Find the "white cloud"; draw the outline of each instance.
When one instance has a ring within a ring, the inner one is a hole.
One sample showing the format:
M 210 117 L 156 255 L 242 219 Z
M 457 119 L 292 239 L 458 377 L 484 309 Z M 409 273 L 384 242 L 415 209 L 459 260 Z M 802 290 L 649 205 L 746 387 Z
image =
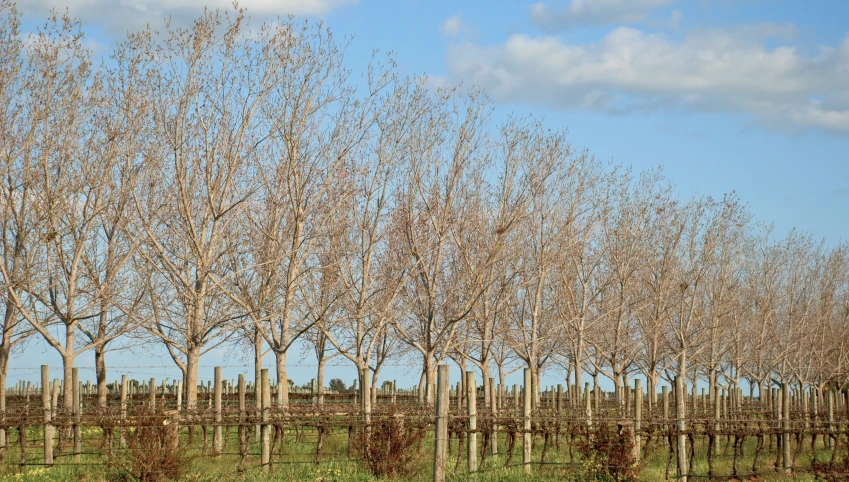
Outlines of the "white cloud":
M 115 35 L 123 36 L 128 30 L 139 29 L 148 24 L 155 27 L 161 26 L 165 18 L 172 18 L 177 25 L 184 25 L 200 16 L 205 6 L 212 9 L 232 10 L 232 0 L 30 0 L 19 4 L 19 10 L 30 18 L 46 18 L 51 8 L 61 12 L 67 7 L 71 16 L 81 21 L 85 25 L 96 25 Z M 336 8 L 358 3 L 358 0 L 241 0 L 238 6 L 246 8 L 248 16 L 261 21 L 291 14 L 298 15 L 323 15 Z
M 763 40 L 787 29 L 766 26 L 729 30 L 696 31 L 679 40 L 626 27 L 616 28 L 598 42 L 586 44 L 565 43 L 556 37 L 535 37 L 519 34 L 513 35 L 502 45 L 485 47 L 466 42 L 450 47 L 447 62 L 453 78 L 482 84 L 496 99 L 537 103 L 563 109 L 584 108 L 612 112 L 666 109 L 706 110 L 745 113 L 770 126 L 786 128 L 821 128 L 849 135 L 849 37 L 836 46 L 827 46 L 812 54 L 791 46 L 766 47 Z
M 460 35 L 464 30 L 464 26 L 461 13 L 458 13 L 447 18 L 441 25 L 440 29 L 443 34 L 449 37 L 456 37 Z
M 651 10 L 669 6 L 677 2 L 679 0 L 571 0 L 567 6 L 561 8 L 543 3 L 537 3 L 531 6 L 531 18 L 536 24 L 545 29 L 554 31 L 559 30 L 568 30 L 585 26 L 620 24 L 630 24 L 644 20 Z

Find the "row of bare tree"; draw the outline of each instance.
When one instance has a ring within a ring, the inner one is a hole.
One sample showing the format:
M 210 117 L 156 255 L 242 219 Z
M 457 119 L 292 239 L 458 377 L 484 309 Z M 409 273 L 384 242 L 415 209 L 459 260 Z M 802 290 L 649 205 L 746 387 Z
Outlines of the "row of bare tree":
M 319 387 L 327 358 L 342 355 L 375 387 L 382 366 L 402 358 L 421 361 L 421 398 L 432 401 L 436 364 L 448 360 L 481 370 L 487 392 L 494 369 L 501 383 L 516 366 L 529 366 L 536 382 L 545 370 L 559 367 L 580 390 L 585 375 L 610 377 L 618 387 L 635 375 L 647 378 L 651 403 L 660 379 L 706 380 L 712 388 L 745 382 L 753 387 L 779 380 L 821 388 L 830 383 L 846 386 L 849 349 L 849 250 L 846 245 L 828 247 L 799 232 L 776 238 L 731 194 L 718 201 L 701 195 L 683 201 L 659 171 L 636 174 L 572 149 L 564 131 L 552 131 L 533 118 L 511 118 L 495 126 L 490 100 L 476 89 L 435 88 L 424 78 L 399 77 L 392 57 L 377 57 L 354 75 L 343 62 L 347 45 L 321 26 L 287 19 L 253 28 L 240 10 L 204 13 L 189 29 L 146 30 L 128 35 L 107 59 L 96 64 L 78 25 L 66 16 L 53 16 L 36 34 L 22 35 L 13 2 L 0 0 L 0 221 L 2 225 L 0 373 L 7 374 L 12 350 L 39 336 L 63 358 L 65 403 L 70 404 L 71 370 L 80 354 L 94 351 L 101 404 L 106 400 L 106 352 L 149 343 L 163 344 L 184 375 L 187 406 L 195 405 L 200 356 L 226 343 L 253 352 L 257 374 L 266 356 L 276 360 L 279 404 L 288 404 L 287 357 L 297 340 L 310 343 L 319 361 Z

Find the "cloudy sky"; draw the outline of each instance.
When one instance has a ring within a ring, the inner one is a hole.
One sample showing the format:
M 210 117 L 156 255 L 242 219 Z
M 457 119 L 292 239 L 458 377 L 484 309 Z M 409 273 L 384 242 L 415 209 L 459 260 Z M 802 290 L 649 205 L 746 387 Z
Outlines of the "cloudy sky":
M 396 52 L 402 74 L 430 74 L 437 82 L 481 84 L 498 103 L 497 116 L 511 113 L 544 115 L 546 125 L 569 128 L 574 146 L 588 149 L 600 158 L 640 169 L 661 165 L 685 197 L 695 192 L 716 196 L 735 190 L 759 219 L 774 222 L 779 234 L 797 226 L 832 245 L 849 238 L 849 1 L 837 0 L 576 0 L 529 2 L 511 0 L 242 0 L 255 23 L 290 14 L 321 20 L 337 35 L 355 36 L 347 60 L 355 71 L 365 65 L 372 49 Z M 110 46 L 128 31 L 149 23 L 159 27 L 166 16 L 183 25 L 198 15 L 205 6 L 228 8 L 230 0 L 19 0 L 26 30 L 35 30 L 52 8 L 66 9 L 82 22 L 90 43 L 102 57 L 108 55 Z

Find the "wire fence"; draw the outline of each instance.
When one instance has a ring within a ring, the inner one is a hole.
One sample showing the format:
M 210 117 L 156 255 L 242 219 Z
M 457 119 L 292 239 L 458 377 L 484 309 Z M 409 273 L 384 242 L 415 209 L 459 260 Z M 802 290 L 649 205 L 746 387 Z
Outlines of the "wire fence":
M 752 479 L 782 471 L 788 474 L 812 473 L 831 481 L 849 477 L 849 394 L 826 390 L 822 393 L 769 389 L 763 398 L 745 397 L 740 391 L 714 396 L 662 391 L 649 399 L 639 386 L 613 393 L 596 390 L 535 389 L 467 386 L 449 390 L 444 384 L 437 385 L 434 404 L 425 402 L 416 389 L 396 390 L 392 387 L 349 393 L 291 390 L 284 405 L 271 383 L 228 383 L 216 378 L 217 383 L 199 385 L 196 403 L 186 407 L 181 386 L 125 379 L 107 386 L 105 398 L 90 385 L 77 381 L 69 399 L 59 382 L 20 384 L 6 389 L 0 399 L 0 463 L 18 467 L 62 465 L 97 466 L 132 464 L 134 459 L 164 459 L 191 448 L 195 456 L 234 459 L 233 472 L 287 465 L 318 465 L 330 462 L 359 464 L 379 474 L 381 465 L 412 451 L 417 458 L 432 456 L 435 473 L 481 472 L 506 468 L 526 470 L 577 470 L 592 460 L 594 469 L 636 475 L 652 460 L 654 473 L 668 479 Z

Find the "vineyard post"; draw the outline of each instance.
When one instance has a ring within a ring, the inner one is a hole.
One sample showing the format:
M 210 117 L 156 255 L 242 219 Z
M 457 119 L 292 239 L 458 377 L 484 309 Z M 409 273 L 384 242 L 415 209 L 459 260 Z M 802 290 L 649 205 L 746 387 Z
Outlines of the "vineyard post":
M 81 412 L 80 399 L 81 383 L 79 380 L 79 368 L 75 367 L 72 370 L 72 381 L 73 385 L 72 392 L 72 405 L 74 421 L 73 434 L 74 444 L 73 455 L 74 461 L 77 463 L 80 459 L 82 438 L 81 433 Z
M 563 388 L 562 384 L 557 384 L 557 393 L 556 397 L 555 410 L 559 421 L 560 420 L 562 408 Z M 556 438 L 555 442 L 557 447 L 560 448 L 560 430 L 557 430 Z
M 677 443 L 678 447 L 677 452 L 678 474 L 680 482 L 686 482 L 687 478 L 686 429 L 686 390 L 684 384 L 684 379 L 680 376 L 675 377 L 676 410 L 677 428 L 678 428 Z
M 661 387 L 661 397 L 662 413 L 663 419 L 661 436 L 664 437 L 669 429 L 669 387 L 665 385 Z M 669 451 L 673 451 L 673 448 L 670 443 Z M 668 467 L 667 469 L 667 476 L 668 474 Z
M 469 474 L 477 471 L 477 420 L 476 413 L 477 391 L 476 380 L 474 371 L 466 371 L 466 387 L 467 391 L 466 396 L 467 405 L 468 425 L 469 432 L 467 439 L 467 465 Z
M 182 380 L 178 380 L 177 382 L 176 395 L 176 410 L 179 412 L 181 409 L 182 404 L 183 388 L 183 384 Z
M 844 391 L 844 407 L 846 411 L 847 417 L 848 419 L 849 417 L 849 389 L 848 389 Z
M 786 380 L 782 384 L 782 425 L 783 467 L 785 472 L 788 476 L 792 474 L 791 467 L 790 434 L 790 407 L 789 384 Z
M 808 410 L 808 398 L 805 392 L 804 385 L 802 385 L 799 391 L 799 401 L 802 406 L 801 408 L 804 415 L 804 432 L 806 432 L 809 427 L 810 423 L 810 416 Z
M 718 381 L 713 386 L 714 393 L 711 394 L 712 401 L 714 406 L 714 426 L 713 449 L 713 454 L 718 454 L 720 446 L 719 437 L 721 414 L 721 396 Z
M 253 388 L 254 388 L 254 393 L 255 409 L 258 421 L 254 428 L 254 436 L 256 442 L 261 442 L 261 423 L 260 423 L 262 416 L 262 384 L 263 382 L 262 375 L 260 375 L 260 379 L 255 380 Z
M 831 449 L 833 444 L 833 436 L 832 432 L 834 431 L 834 394 L 832 390 L 827 390 L 825 393 L 827 401 L 828 421 L 828 436 L 826 439 L 826 447 Z
M 244 460 L 246 455 L 245 451 L 247 444 L 247 432 L 248 428 L 245 425 L 245 421 L 247 416 L 246 409 L 246 391 L 245 374 L 240 373 L 238 377 L 238 395 L 239 413 L 238 434 L 240 457 L 239 470 L 243 469 Z
M 151 378 L 149 382 L 149 405 L 151 413 L 154 413 L 156 410 L 156 382 L 155 378 Z
M 45 467 L 50 467 L 53 463 L 53 434 L 51 422 L 49 379 L 49 369 L 48 365 L 41 365 L 42 395 L 42 404 L 44 428 L 43 427 L 44 445 L 44 463 Z
M 597 414 L 600 410 L 601 394 L 600 386 L 596 383 L 594 383 L 593 387 L 594 409 Z
M 524 368 L 523 407 L 523 468 L 525 473 L 531 473 L 531 451 L 532 447 L 531 424 L 532 387 L 532 377 L 530 368 Z
M 434 453 L 434 482 L 444 482 L 446 477 L 448 434 L 449 389 L 448 365 L 444 364 L 439 364 L 437 375 L 436 418 Z
M 634 379 L 634 390 L 635 394 L 634 399 L 634 410 L 635 415 L 634 420 L 634 455 L 636 462 L 640 462 L 641 444 L 641 438 L 640 434 L 642 414 L 642 402 L 643 394 L 640 379 Z
M 6 417 L 6 376 L 0 373 L 0 424 L 5 425 Z M 0 448 L 7 449 L 6 432 L 5 428 L 0 428 Z
M 126 431 L 124 424 L 127 414 L 127 400 L 128 378 L 126 374 L 123 374 L 121 378 L 119 399 L 120 409 L 121 424 L 119 444 L 120 448 L 126 448 L 126 439 L 125 435 Z
M 591 402 L 591 396 L 589 388 L 589 382 L 585 382 L 585 388 L 583 392 L 583 395 L 585 403 L 585 411 L 588 425 L 591 429 L 592 425 L 592 414 L 593 412 Z
M 783 439 L 781 435 L 777 432 L 781 429 L 781 418 L 782 414 L 781 410 L 782 406 L 782 393 L 780 388 L 773 388 L 773 395 L 774 407 L 773 412 L 775 436 L 777 452 L 776 459 L 777 460 L 781 457 L 782 451 L 781 451 Z M 732 412 L 733 410 L 733 403 L 732 405 Z
M 744 398 L 743 392 L 741 387 L 738 386 L 736 389 L 737 398 L 736 399 L 736 403 L 737 411 L 738 413 L 742 411 Z
M 396 384 L 396 380 L 392 380 L 391 393 L 391 402 L 393 405 L 397 403 L 396 395 L 397 389 Z
M 222 449 L 222 392 L 221 367 L 216 366 L 214 369 L 214 409 L 215 413 L 214 418 L 215 424 L 213 432 L 213 452 L 217 457 L 221 455 Z
M 259 406 L 261 413 L 261 466 L 267 471 L 270 467 L 270 427 L 268 423 L 270 418 L 269 409 L 270 402 L 269 375 L 268 369 L 264 368 L 261 371 L 261 381 L 256 386 L 261 386 L 261 390 L 258 394 L 260 403 Z
M 491 454 L 494 460 L 498 456 L 497 423 L 497 411 L 496 394 L 494 377 L 489 378 L 490 394 L 490 405 L 492 417 L 491 436 Z
M 500 384 L 498 384 L 497 390 L 498 404 L 498 408 L 503 410 L 504 406 L 504 395 L 505 389 L 504 385 Z
M 53 382 L 51 386 L 51 419 L 55 418 L 57 410 L 60 385 L 58 377 Z M 54 429 L 55 432 L 55 426 Z
M 519 394 L 518 389 L 516 384 L 512 385 L 512 392 L 513 404 L 514 408 L 518 408 L 519 406 Z

